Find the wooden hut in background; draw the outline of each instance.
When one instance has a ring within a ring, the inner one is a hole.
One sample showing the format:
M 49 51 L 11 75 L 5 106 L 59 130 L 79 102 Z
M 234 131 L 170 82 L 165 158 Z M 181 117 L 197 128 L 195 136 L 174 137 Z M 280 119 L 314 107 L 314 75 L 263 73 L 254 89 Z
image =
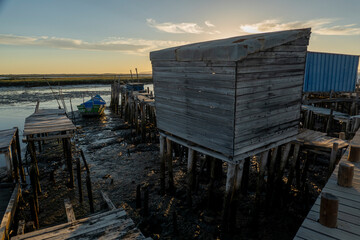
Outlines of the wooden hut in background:
M 152 62 L 157 122 L 157 126 L 160 131 L 160 154 L 164 154 L 164 137 L 168 138 L 166 142 L 174 141 L 189 148 L 188 161 L 188 179 L 190 179 L 194 168 L 194 150 L 202 153 L 228 162 L 224 213 L 231 192 L 240 186 L 244 159 L 293 140 L 298 132 L 307 47 L 310 35 L 310 29 L 299 29 L 286 31 L 249 35 L 192 44 L 151 52 L 150 57 Z M 165 160 L 161 160 L 161 184 L 163 189 L 165 184 Z M 171 161 L 169 161 L 169 179 L 172 174 Z

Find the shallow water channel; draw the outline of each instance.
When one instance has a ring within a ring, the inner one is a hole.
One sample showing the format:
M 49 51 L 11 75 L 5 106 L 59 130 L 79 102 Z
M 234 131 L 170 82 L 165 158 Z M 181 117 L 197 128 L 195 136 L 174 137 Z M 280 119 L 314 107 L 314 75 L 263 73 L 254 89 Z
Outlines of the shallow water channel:
M 0 87 L 0 130 L 13 128 L 14 127 L 18 127 L 20 131 L 20 137 L 22 140 L 22 133 L 24 129 L 25 118 L 32 114 L 34 112 L 37 101 L 40 101 L 40 108 L 47 108 L 56 109 L 60 104 L 63 109 L 63 105 L 59 98 L 60 87 L 56 86 L 49 87 L 48 85 L 43 87 Z M 89 100 L 91 96 L 94 96 L 99 93 L 107 103 L 108 107 L 110 104 L 110 85 L 71 85 L 69 86 L 61 86 L 61 95 L 64 100 L 68 112 L 74 111 L 78 110 L 76 106 L 85 101 Z M 4 156 L 0 155 L 0 167 L 5 167 Z M 111 118 L 109 109 L 105 109 L 105 114 Z M 152 90 L 152 85 L 145 85 L 148 87 Z M 22 150 L 26 145 L 22 143 Z

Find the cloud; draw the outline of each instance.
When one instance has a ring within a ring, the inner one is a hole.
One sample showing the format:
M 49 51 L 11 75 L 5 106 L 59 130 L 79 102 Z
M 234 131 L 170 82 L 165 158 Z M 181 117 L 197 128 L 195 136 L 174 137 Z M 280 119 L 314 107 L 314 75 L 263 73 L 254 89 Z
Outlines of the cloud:
M 209 27 L 215 27 L 215 25 L 213 25 L 210 21 L 206 20 L 208 21 L 205 21 L 205 25 Z
M 42 47 L 47 47 L 61 49 L 86 50 L 99 51 L 115 51 L 128 53 L 133 54 L 139 54 L 144 55 L 151 51 L 175 46 L 187 44 L 189 42 L 175 41 L 147 40 L 143 39 L 121 38 L 108 38 L 102 41 L 96 42 L 87 42 L 82 40 L 76 39 L 62 38 L 43 36 L 39 37 L 21 36 L 14 35 L 8 34 L 0 34 L 0 44 L 7 45 L 37 46 Z
M 272 19 L 270 20 L 266 20 L 258 23 L 241 25 L 240 28 L 243 32 L 252 33 L 257 33 L 273 31 L 289 30 L 290 29 L 305 28 L 312 27 L 312 32 L 321 35 L 360 35 L 360 27 L 358 27 L 354 24 L 339 26 L 328 26 L 336 21 L 335 19 L 317 19 L 306 21 L 296 21 L 284 23 L 277 19 Z
M 171 33 L 184 33 L 199 34 L 204 32 L 203 28 L 198 25 L 199 24 L 193 23 L 173 23 L 169 22 L 161 23 L 157 23 L 153 18 L 152 20 L 151 18 L 146 20 L 148 25 L 161 31 Z

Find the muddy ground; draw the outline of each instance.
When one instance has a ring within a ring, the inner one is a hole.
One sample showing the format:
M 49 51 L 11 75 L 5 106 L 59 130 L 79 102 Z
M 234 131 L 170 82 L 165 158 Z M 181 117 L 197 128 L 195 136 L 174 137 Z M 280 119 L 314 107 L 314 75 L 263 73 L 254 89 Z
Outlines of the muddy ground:
M 207 188 L 209 182 L 208 169 L 204 168 L 198 180 L 199 184 L 197 190 L 193 196 L 193 205 L 190 209 L 186 204 L 186 158 L 176 157 L 173 164 L 176 190 L 172 193 L 167 192 L 165 196 L 160 195 L 158 140 L 146 143 L 140 143 L 140 139 L 131 137 L 131 129 L 121 118 L 107 110 L 106 115 L 100 118 L 76 118 L 76 125 L 81 126 L 77 134 L 75 143 L 77 149 L 83 149 L 90 168 L 93 191 L 95 199 L 95 212 L 105 211 L 106 208 L 100 194 L 100 190 L 106 192 L 117 207 L 123 207 L 133 219 L 144 235 L 159 239 L 292 239 L 326 181 L 327 166 L 326 160 L 320 156 L 312 162 L 309 169 L 306 192 L 293 187 L 288 195 L 279 189 L 270 205 L 264 189 L 259 205 L 255 200 L 256 184 L 258 163 L 255 157 L 251 162 L 249 183 L 247 194 L 242 194 L 236 209 L 235 227 L 228 233 L 221 230 L 221 214 L 223 193 L 225 188 L 226 164 L 222 164 L 222 173 L 215 182 L 213 194 L 209 200 Z M 77 218 L 85 217 L 90 214 L 85 182 L 85 168 L 82 169 L 83 191 L 85 196 L 83 204 L 79 202 L 77 185 L 73 190 L 67 186 L 68 176 L 61 147 L 56 141 L 48 143 L 38 156 L 42 193 L 39 197 L 40 212 L 39 216 L 41 229 L 47 227 L 66 222 L 66 216 L 63 202 L 65 198 L 70 198 Z M 136 186 L 141 185 L 141 190 L 149 189 L 149 211 L 148 216 L 144 217 L 141 210 L 136 208 Z M 30 190 L 25 190 L 21 210 L 18 215 L 19 219 L 31 220 L 29 206 L 26 202 L 30 194 Z M 303 152 L 301 156 L 301 165 L 306 156 Z M 51 172 L 54 172 L 55 181 L 51 179 Z M 198 161 L 198 171 L 203 161 Z M 280 184 L 278 189 L 284 188 L 284 184 Z M 174 214 L 177 222 L 174 228 Z M 200 160 L 204 156 L 198 156 Z

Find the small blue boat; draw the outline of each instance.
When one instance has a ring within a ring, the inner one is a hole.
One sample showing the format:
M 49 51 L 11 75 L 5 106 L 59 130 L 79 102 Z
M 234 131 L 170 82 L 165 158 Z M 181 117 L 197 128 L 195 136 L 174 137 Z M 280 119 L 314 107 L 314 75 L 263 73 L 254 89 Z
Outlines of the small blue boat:
M 83 103 L 77 106 L 78 109 L 81 115 L 86 116 L 99 116 L 103 114 L 106 107 L 106 102 L 99 96 L 101 95 L 97 95 L 93 97 L 90 100 Z

